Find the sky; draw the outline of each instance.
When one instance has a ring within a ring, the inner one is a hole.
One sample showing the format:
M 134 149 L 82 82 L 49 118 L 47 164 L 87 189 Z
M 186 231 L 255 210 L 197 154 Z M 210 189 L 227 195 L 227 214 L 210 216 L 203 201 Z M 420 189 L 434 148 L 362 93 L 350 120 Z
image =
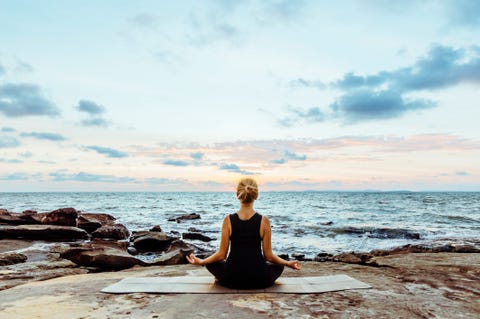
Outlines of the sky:
M 358 0 L 322 1 L 294 0 L 234 1 L 128 1 L 122 0 L 48 1 L 0 0 L 0 192 L 63 191 L 231 191 L 240 177 L 257 178 L 261 191 L 344 190 L 480 191 L 480 2 L 475 0 L 411 1 Z

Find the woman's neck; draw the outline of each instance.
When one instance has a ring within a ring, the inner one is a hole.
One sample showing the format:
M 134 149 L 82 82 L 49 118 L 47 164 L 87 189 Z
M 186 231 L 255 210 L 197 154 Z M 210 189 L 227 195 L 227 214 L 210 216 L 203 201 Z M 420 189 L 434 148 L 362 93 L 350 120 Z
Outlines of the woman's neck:
M 254 215 L 255 213 L 254 209 L 253 208 L 253 202 L 251 203 L 241 203 L 240 208 L 238 212 L 239 217 L 242 219 L 248 219 Z

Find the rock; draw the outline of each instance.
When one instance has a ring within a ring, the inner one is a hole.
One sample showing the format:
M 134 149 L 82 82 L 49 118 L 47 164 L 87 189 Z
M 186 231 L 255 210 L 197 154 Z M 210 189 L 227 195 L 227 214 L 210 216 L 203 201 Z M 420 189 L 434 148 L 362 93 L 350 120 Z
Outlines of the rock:
M 299 261 L 304 261 L 305 259 L 305 254 L 295 253 L 293 255 L 292 253 L 292 258 Z
M 125 251 L 121 249 L 110 247 L 96 247 L 92 246 L 91 248 L 85 247 L 73 248 L 65 252 L 60 254 L 60 257 L 67 259 L 81 266 L 99 268 L 103 270 L 118 270 L 130 268 L 136 265 L 141 265 L 145 266 L 148 264 L 143 261 L 130 255 Z
M 332 259 L 333 255 L 328 253 L 318 253 L 316 257 L 315 256 L 314 261 L 319 262 L 323 262 L 332 261 Z
M 212 238 L 197 232 L 191 232 L 187 233 L 183 233 L 182 236 L 183 239 L 198 240 L 205 241 L 203 242 L 208 242 L 214 240 L 214 238 Z
M 96 221 L 89 220 L 89 219 L 83 216 L 78 216 L 77 221 L 77 227 L 83 229 L 89 233 L 91 233 L 102 226 L 102 225 L 100 222 Z
M 289 259 L 290 261 L 290 258 L 288 254 L 282 254 L 278 255 L 278 256 L 283 259 L 288 261 Z
M 78 212 L 73 208 L 61 208 L 48 213 L 36 214 L 42 216 L 41 221 L 42 224 L 54 225 L 65 226 L 76 226 L 77 222 Z
M 172 265 L 185 264 L 189 262 L 186 260 L 186 256 L 190 254 L 193 251 L 181 249 L 176 249 L 161 255 L 161 256 L 154 259 L 148 264 L 153 265 Z
M 168 221 L 175 221 L 178 223 L 182 221 L 187 220 L 199 219 L 202 217 L 197 213 L 193 213 L 185 215 L 184 215 L 177 217 L 169 218 Z
M 133 232 L 133 233 L 130 239 L 133 243 L 134 247 L 140 252 L 153 251 L 163 251 L 167 250 L 170 245 L 175 238 L 176 237 L 171 237 L 166 234 L 162 232 L 150 231 L 141 231 L 139 232 Z
M 155 226 L 150 229 L 150 231 L 155 232 L 162 232 L 162 230 L 160 226 L 158 225 Z
M 15 225 L 34 224 L 39 224 L 39 220 L 35 219 L 35 214 L 30 213 L 30 211 L 27 211 L 27 213 L 17 213 L 9 212 L 3 209 L 0 213 L 0 223 L 3 224 Z
M 20 225 L 16 226 L 8 225 L 0 225 L 0 239 L 5 238 L 19 238 L 52 241 L 74 241 L 80 239 L 85 239 L 89 237 L 85 230 L 75 227 L 50 225 Z
M 166 252 L 168 253 L 169 252 L 177 250 L 182 250 L 186 252 L 189 251 L 189 252 L 187 255 L 194 252 L 195 248 L 195 247 L 179 239 L 175 239 L 170 245 Z
M 79 217 L 81 217 L 91 222 L 95 222 L 99 223 L 103 226 L 108 225 L 114 225 L 116 220 L 116 218 L 109 214 L 103 213 L 94 213 L 83 212 L 79 213 Z
M 378 266 L 376 262 L 371 260 L 374 256 L 368 253 L 362 253 L 346 252 L 348 253 L 343 253 L 333 256 L 332 261 L 339 262 L 341 262 L 353 264 L 357 264 L 373 266 Z
M 126 239 L 130 236 L 130 232 L 124 225 L 120 224 L 115 224 L 113 225 L 106 225 L 99 228 L 92 233 L 92 237 L 95 238 L 108 238 L 120 240 Z
M 0 253 L 0 266 L 12 265 L 15 264 L 22 263 L 26 261 L 27 261 L 27 256 L 23 254 L 19 253 L 11 252 L 7 252 L 3 253 Z

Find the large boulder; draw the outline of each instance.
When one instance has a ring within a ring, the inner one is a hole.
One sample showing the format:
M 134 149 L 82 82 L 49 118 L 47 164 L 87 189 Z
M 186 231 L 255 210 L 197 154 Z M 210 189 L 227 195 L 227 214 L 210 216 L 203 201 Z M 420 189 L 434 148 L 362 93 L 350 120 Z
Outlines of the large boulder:
M 76 209 L 72 208 L 61 208 L 51 212 L 38 214 L 38 215 L 42 216 L 41 221 L 42 224 L 54 225 L 65 226 L 77 226 L 77 221 L 78 213 Z
M 115 222 L 116 218 L 113 216 L 109 214 L 103 213 L 97 213 L 79 212 L 78 216 L 83 218 L 91 222 L 96 222 L 102 225 L 102 226 L 107 225 L 111 225 L 115 224 Z
M 163 251 L 167 250 L 170 245 L 176 238 L 169 236 L 163 232 L 153 231 L 140 231 L 136 232 L 133 232 L 130 239 L 134 246 L 136 250 L 140 252 L 153 251 Z
M 106 238 L 119 240 L 123 240 L 128 238 L 130 234 L 130 232 L 124 225 L 120 224 L 115 224 L 113 225 L 106 225 L 101 227 L 97 229 L 92 233 L 92 237 L 95 238 Z
M 67 226 L 45 225 L 20 225 L 16 226 L 10 225 L 0 225 L 0 239 L 7 238 L 19 238 L 50 241 L 73 241 L 81 239 L 88 239 L 88 234 L 85 230 L 75 227 Z
M 97 246 L 93 245 L 89 247 L 79 247 L 70 249 L 60 254 L 60 257 L 67 259 L 81 266 L 99 268 L 103 270 L 118 270 L 130 268 L 136 265 L 141 265 L 145 266 L 149 264 L 127 253 L 125 250 L 118 248 L 106 246 Z

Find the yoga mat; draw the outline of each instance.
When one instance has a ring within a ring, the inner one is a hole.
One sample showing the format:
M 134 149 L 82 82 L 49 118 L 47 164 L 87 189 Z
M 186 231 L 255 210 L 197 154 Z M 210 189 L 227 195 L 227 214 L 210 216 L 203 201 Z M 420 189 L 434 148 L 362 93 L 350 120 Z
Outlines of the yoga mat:
M 277 280 L 274 286 L 264 289 L 237 290 L 224 287 L 215 283 L 213 276 L 193 276 L 171 277 L 128 277 L 101 290 L 102 292 L 119 294 L 140 292 L 147 293 L 181 293 L 204 294 L 233 293 L 274 293 L 297 294 L 319 293 L 333 291 L 338 291 L 350 289 L 362 289 L 371 288 L 371 286 L 344 274 L 338 275 L 311 277 L 282 277 Z

